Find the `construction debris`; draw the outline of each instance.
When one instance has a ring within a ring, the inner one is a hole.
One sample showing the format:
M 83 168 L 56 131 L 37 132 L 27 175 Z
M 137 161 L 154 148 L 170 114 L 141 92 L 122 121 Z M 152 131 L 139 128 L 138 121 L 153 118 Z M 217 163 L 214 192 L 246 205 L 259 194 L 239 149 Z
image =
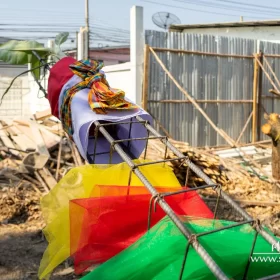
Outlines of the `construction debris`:
M 17 219 L 21 220 L 29 217 L 33 219 L 40 218 L 39 202 L 41 197 L 56 185 L 57 181 L 61 179 L 68 170 L 78 164 L 83 164 L 82 160 L 77 152 L 73 152 L 74 144 L 64 135 L 61 124 L 56 118 L 50 117 L 49 110 L 35 114 L 32 119 L 20 119 L 0 121 L 0 210 L 0 223 L 8 223 Z
M 247 149 L 241 149 L 239 155 L 237 149 L 222 149 L 218 151 L 215 149 L 200 149 L 192 147 L 185 143 L 170 140 L 170 142 L 179 149 L 204 172 L 210 177 L 213 182 L 221 185 L 222 189 L 226 192 L 233 198 L 254 217 L 258 218 L 276 234 L 280 237 L 280 204 L 279 197 L 274 197 L 273 185 L 269 180 L 261 171 L 265 171 L 271 175 L 271 149 L 263 146 L 251 146 Z M 186 185 L 194 187 L 198 186 L 205 185 L 205 182 L 189 169 L 187 164 L 179 164 L 175 161 L 167 163 L 173 168 L 174 172 L 182 185 Z M 148 150 L 146 154 L 146 159 L 156 160 L 163 158 L 175 158 L 174 154 L 170 151 L 165 151 L 164 146 L 153 140 L 148 143 Z M 238 216 L 231 208 L 227 209 L 228 205 L 221 199 L 219 208 L 221 211 L 217 217 L 232 220 L 239 220 Z M 210 189 L 198 191 L 204 198 L 204 200 L 209 202 L 214 208 L 217 200 L 216 192 Z M 251 164 L 250 160 L 257 162 L 258 168 Z M 250 155 L 243 156 L 248 150 Z

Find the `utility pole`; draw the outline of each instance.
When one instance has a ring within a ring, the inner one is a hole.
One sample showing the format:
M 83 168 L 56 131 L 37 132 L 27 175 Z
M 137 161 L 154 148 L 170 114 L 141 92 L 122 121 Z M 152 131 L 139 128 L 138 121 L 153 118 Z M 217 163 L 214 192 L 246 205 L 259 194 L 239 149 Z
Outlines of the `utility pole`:
M 90 43 L 89 44 L 90 39 L 89 20 L 89 0 L 85 0 L 85 21 L 86 25 L 87 39 L 87 50 L 88 48 L 87 58 L 90 58 L 90 47 L 89 49 Z

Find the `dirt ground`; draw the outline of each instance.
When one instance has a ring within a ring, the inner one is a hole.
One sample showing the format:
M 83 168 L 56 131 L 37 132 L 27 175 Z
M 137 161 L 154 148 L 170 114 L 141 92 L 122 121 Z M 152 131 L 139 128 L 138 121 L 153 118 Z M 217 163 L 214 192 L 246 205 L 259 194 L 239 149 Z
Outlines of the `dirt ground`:
M 33 190 L 22 184 L 20 188 L 12 187 L 0 188 L 0 269 L 0 280 L 29 280 L 38 279 L 37 275 L 40 262 L 45 249 L 47 247 L 47 243 L 43 236 L 42 231 L 44 224 L 41 217 L 39 204 L 40 196 Z M 73 267 L 67 267 L 65 263 L 58 267 L 51 278 L 52 280 L 79 279 L 73 275 Z

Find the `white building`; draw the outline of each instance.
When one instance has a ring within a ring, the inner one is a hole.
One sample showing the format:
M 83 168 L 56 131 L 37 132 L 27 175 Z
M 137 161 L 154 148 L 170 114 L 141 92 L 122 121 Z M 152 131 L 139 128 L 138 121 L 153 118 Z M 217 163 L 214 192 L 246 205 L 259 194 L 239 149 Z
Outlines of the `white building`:
M 280 43 L 280 20 L 268 20 L 264 21 L 247 21 L 219 23 L 201 24 L 194 24 L 186 25 L 188 24 L 172 25 L 168 31 L 175 32 L 183 32 L 191 34 L 202 34 L 222 36 L 231 37 L 236 37 L 249 39 L 253 39 L 273 42 Z

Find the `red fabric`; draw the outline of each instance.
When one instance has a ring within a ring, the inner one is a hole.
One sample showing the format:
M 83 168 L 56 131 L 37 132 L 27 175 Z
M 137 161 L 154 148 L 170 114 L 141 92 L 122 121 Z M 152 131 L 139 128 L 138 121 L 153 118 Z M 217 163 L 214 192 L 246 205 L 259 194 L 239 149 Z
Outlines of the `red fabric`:
M 151 194 L 127 195 L 127 190 L 123 196 L 110 196 L 81 199 L 77 199 L 70 201 L 70 242 L 71 254 L 74 260 L 75 273 L 80 274 L 92 265 L 102 263 L 111 258 L 138 240 L 147 230 L 149 202 L 151 198 Z M 211 211 L 195 191 L 165 197 L 165 200 L 170 206 L 176 214 L 196 217 L 211 218 L 215 217 Z M 166 215 L 158 204 L 155 212 L 152 211 L 151 220 L 151 227 L 155 224 Z M 110 186 L 113 193 L 115 188 L 122 188 L 117 186 Z
M 53 115 L 58 118 L 59 116 L 59 112 L 58 103 L 59 97 L 61 90 L 64 85 L 74 74 L 69 68 L 69 65 L 77 61 L 74 58 L 70 57 L 65 57 L 60 60 L 51 68 L 49 77 L 48 82 L 48 99 L 50 104 L 52 115 Z

